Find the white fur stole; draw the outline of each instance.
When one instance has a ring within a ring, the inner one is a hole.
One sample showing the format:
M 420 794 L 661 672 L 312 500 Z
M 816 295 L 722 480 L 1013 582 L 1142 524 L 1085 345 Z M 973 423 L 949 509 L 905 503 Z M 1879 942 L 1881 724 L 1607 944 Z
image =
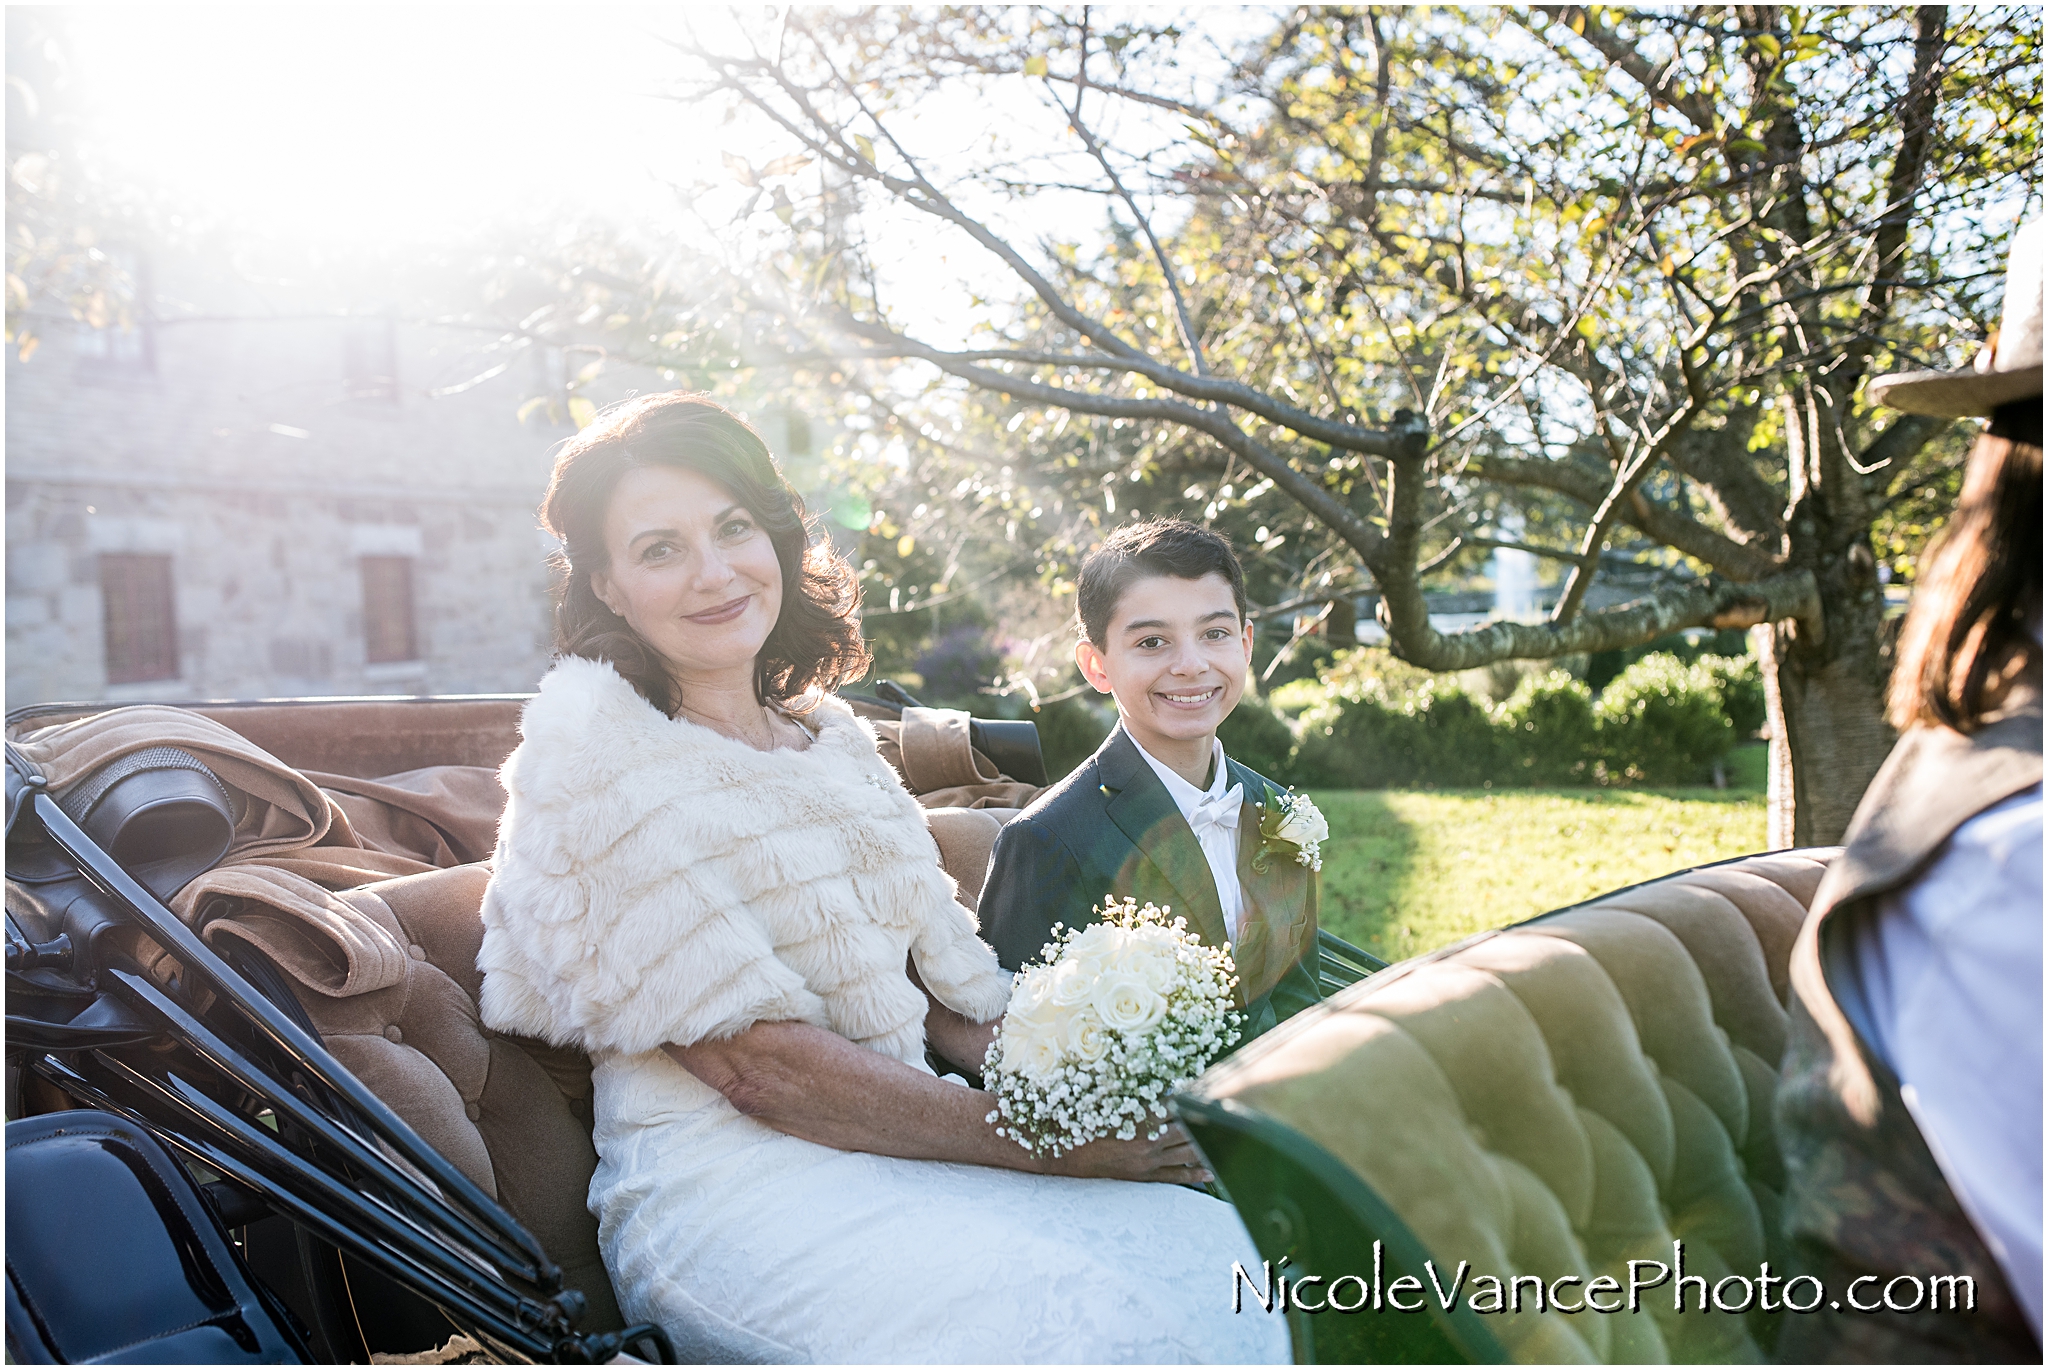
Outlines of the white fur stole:
M 483 909 L 481 1012 L 488 1027 L 591 1050 L 631 1053 L 734 1035 L 755 1022 L 800 1019 L 907 1062 L 923 1061 L 925 1000 L 905 972 L 907 955 L 934 996 L 973 1021 L 992 1021 L 1006 1005 L 1010 985 L 944 872 L 921 810 L 877 752 L 871 727 L 830 696 L 808 718 L 820 734 L 807 750 L 760 752 L 700 725 L 660 714 L 607 664 L 569 657 L 552 668 L 522 716 L 522 741 L 500 773 L 508 796 Z

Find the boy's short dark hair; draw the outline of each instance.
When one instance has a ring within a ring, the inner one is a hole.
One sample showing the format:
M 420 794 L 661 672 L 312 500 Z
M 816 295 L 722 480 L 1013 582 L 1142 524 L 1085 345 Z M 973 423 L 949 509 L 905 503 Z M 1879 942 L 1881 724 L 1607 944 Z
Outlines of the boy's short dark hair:
M 1176 517 L 1127 522 L 1084 558 L 1078 574 L 1077 608 L 1084 640 L 1102 646 L 1118 603 L 1130 585 L 1141 578 L 1161 575 L 1196 581 L 1211 573 L 1220 574 L 1231 587 L 1241 625 L 1247 620 L 1249 606 L 1243 570 L 1228 538 L 1212 530 Z

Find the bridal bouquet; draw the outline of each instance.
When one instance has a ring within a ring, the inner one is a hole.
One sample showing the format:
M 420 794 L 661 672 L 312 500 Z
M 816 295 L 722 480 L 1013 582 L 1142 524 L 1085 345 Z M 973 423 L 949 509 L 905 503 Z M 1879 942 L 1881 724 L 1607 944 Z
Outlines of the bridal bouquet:
M 1027 965 L 1017 976 L 1007 1013 L 986 1056 L 983 1079 L 998 1103 L 986 1120 L 1035 1154 L 1055 1156 L 1099 1138 L 1133 1139 L 1142 1125 L 1156 1139 L 1169 1116 L 1164 1101 L 1235 1043 L 1241 1020 L 1231 1001 L 1236 972 L 1227 951 L 1203 945 L 1170 910 L 1128 900 L 1100 906 L 1101 921 L 1081 929 L 1055 929 L 1043 963 Z

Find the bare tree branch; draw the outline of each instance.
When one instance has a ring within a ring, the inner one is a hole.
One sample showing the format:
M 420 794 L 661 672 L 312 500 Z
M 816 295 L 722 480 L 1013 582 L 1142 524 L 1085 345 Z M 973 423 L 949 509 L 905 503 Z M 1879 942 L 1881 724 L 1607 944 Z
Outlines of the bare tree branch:
M 1812 573 L 1801 569 L 1756 582 L 1703 581 L 1666 590 L 1627 605 L 1584 613 L 1565 624 L 1529 624 L 1501 621 L 1446 634 L 1429 626 L 1427 607 L 1417 592 L 1413 604 L 1397 605 L 1391 593 L 1381 599 L 1380 620 L 1388 630 L 1390 647 L 1401 659 L 1431 671 L 1455 671 L 1506 659 L 1548 659 L 1572 653 L 1600 651 L 1639 644 L 1688 627 L 1733 628 L 1786 619 L 1817 625 L 1820 619 L 1819 589 Z

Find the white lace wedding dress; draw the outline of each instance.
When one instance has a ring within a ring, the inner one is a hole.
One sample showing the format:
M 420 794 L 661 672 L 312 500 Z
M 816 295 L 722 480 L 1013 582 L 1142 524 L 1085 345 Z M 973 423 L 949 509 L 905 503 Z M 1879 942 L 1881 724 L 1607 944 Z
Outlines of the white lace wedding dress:
M 658 1321 L 671 1332 L 681 1360 L 709 1362 L 1285 1363 L 1290 1357 L 1285 1319 L 1245 1298 L 1242 1313 L 1231 1312 L 1232 1262 L 1258 1275 L 1258 1255 L 1232 1207 L 1174 1185 L 1076 1179 L 839 1151 L 779 1133 L 741 1114 L 660 1050 L 597 1060 L 594 1079 L 600 1164 L 590 1189 L 605 1261 L 628 1319 Z

